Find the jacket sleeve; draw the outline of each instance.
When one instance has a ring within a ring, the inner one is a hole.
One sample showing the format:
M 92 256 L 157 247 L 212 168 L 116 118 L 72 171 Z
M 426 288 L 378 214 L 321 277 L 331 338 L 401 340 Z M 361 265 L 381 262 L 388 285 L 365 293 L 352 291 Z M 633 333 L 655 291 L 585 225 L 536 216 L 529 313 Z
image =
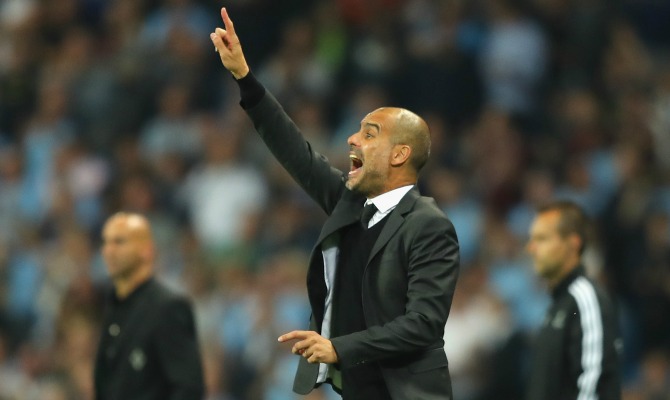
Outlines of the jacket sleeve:
M 566 321 L 567 336 L 566 340 L 567 368 L 571 385 L 576 385 L 572 388 L 575 398 L 593 398 L 598 392 L 598 383 L 602 374 L 604 341 L 602 315 L 599 303 L 592 286 L 588 284 L 580 284 L 579 286 L 573 285 L 571 292 L 574 303 Z
M 176 297 L 171 299 L 162 309 L 162 319 L 156 337 L 157 350 L 160 366 L 163 370 L 171 389 L 169 400 L 188 400 L 204 398 L 204 379 L 193 314 L 190 303 L 184 298 Z
M 443 334 L 455 288 L 459 266 L 459 248 L 455 231 L 451 223 L 443 215 L 442 218 L 432 215 L 412 222 L 415 228 L 408 239 L 409 244 L 405 250 L 406 254 L 399 254 L 399 258 L 408 260 L 407 271 L 407 294 L 396 294 L 406 297 L 406 306 L 404 314 L 381 326 L 373 326 L 363 331 L 331 339 L 337 353 L 341 368 L 347 368 L 363 363 L 401 356 L 441 347 L 443 343 Z
M 246 111 L 260 136 L 274 156 L 293 178 L 320 206 L 327 214 L 331 214 L 344 189 L 344 176 L 343 172 L 331 166 L 326 157 L 314 150 L 309 142 L 305 140 L 298 128 L 272 94 L 264 90 L 260 100 L 242 102 Z M 254 87 L 254 96 L 258 97 L 258 87 L 262 87 L 250 73 L 240 85 L 243 90 L 243 99 L 245 95 L 244 87 Z M 247 109 L 245 103 L 253 103 Z

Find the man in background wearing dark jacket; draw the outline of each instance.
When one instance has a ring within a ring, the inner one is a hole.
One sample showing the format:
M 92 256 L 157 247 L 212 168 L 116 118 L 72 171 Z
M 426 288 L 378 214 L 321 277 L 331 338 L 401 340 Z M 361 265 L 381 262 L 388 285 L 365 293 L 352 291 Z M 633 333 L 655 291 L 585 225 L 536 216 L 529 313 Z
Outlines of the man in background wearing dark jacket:
M 110 295 L 103 321 L 102 330 L 94 372 L 95 396 L 97 400 L 189 400 L 202 399 L 204 395 L 203 374 L 191 305 L 186 298 L 169 290 L 153 278 L 154 246 L 148 220 L 141 215 L 129 213 L 118 213 L 109 218 L 104 227 L 102 252 L 114 289 Z
M 555 202 L 540 209 L 531 227 L 528 250 L 533 259 L 535 272 L 546 281 L 551 291 L 553 301 L 538 335 L 534 349 L 527 400 L 621 400 L 620 366 L 619 359 L 620 343 L 617 322 L 612 302 L 603 289 L 586 277 L 584 268 L 581 263 L 581 256 L 585 246 L 586 219 L 582 210 L 571 202 Z

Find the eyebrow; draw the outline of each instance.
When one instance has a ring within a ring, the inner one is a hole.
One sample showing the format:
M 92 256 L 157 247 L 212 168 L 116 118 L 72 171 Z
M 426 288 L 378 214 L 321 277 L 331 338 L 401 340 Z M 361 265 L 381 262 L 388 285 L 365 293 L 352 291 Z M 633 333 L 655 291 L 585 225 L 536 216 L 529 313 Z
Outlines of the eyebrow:
M 381 130 L 381 125 L 377 123 L 371 122 L 364 122 L 363 125 L 367 127 L 372 127 L 376 128 L 377 132 L 380 132 Z

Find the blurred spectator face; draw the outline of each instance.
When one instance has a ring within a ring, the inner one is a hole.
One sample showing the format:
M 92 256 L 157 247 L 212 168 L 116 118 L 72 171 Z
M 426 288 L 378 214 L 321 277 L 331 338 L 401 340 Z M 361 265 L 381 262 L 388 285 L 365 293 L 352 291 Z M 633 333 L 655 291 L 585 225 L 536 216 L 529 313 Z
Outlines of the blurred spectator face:
M 168 118 L 180 118 L 187 114 L 189 110 L 190 95 L 187 86 L 176 84 L 167 87 L 162 93 L 160 100 L 160 110 L 163 115 Z
M 41 86 L 39 96 L 39 114 L 44 121 L 49 122 L 57 121 L 59 119 L 64 115 L 67 110 L 68 97 L 67 95 L 65 86 L 59 82 L 46 82 Z
M 232 163 L 239 157 L 242 150 L 242 146 L 241 139 L 237 132 L 231 131 L 227 131 L 222 134 L 220 133 L 214 133 L 206 136 L 205 157 L 208 163 L 212 165 L 224 165 Z
M 558 229 L 561 217 L 560 212 L 556 211 L 549 211 L 539 214 L 535 219 L 530 230 L 530 237 L 527 248 L 533 260 L 535 271 L 538 275 L 550 281 L 554 280 L 561 275 L 565 268 L 572 258 L 579 253 L 579 238 L 575 235 L 562 236 Z
M 526 176 L 524 180 L 524 185 L 523 189 L 524 193 L 524 199 L 533 205 L 539 205 L 547 202 L 552 198 L 554 191 L 554 183 L 552 177 L 547 173 L 540 171 L 531 171 Z
M 22 163 L 21 156 L 17 149 L 8 147 L 4 149 L 0 149 L 0 181 L 13 182 L 17 181 L 21 178 L 22 170 Z
M 599 117 L 600 111 L 598 103 L 594 93 L 587 90 L 575 90 L 566 94 L 564 101 L 563 108 L 561 113 L 563 117 L 573 125 L 578 126 L 588 125 L 597 123 Z
M 204 55 L 202 42 L 196 33 L 186 27 L 180 26 L 175 26 L 169 31 L 167 45 L 170 56 L 184 67 L 191 65 L 195 65 L 202 60 L 203 55 Z
M 565 179 L 567 184 L 571 187 L 577 190 L 587 190 L 590 186 L 590 177 L 585 160 L 579 157 L 573 157 L 573 159 L 568 161 L 566 166 L 566 170 L 567 168 Z
M 430 193 L 432 193 L 436 200 L 441 206 L 453 204 L 463 200 L 463 177 L 458 172 L 446 169 L 447 168 L 442 168 L 435 171 L 430 175 L 429 180 Z
M 83 29 L 77 28 L 73 28 L 67 32 L 60 49 L 60 56 L 66 67 L 76 69 L 87 64 L 92 55 L 94 44 L 93 38 L 91 34 Z
M 154 208 L 154 195 L 150 183 L 147 179 L 141 176 L 131 176 L 123 182 L 121 190 L 121 207 L 119 208 L 145 213 L 152 212 Z
M 288 56 L 295 57 L 303 57 L 312 51 L 314 37 L 313 36 L 313 31 L 308 21 L 304 20 L 298 20 L 293 23 L 288 25 L 283 33 L 283 47 Z
M 43 18 L 46 22 L 47 26 L 51 25 L 55 27 L 61 27 L 66 26 L 76 20 L 76 16 L 78 11 L 78 1 L 74 0 L 49 0 L 42 3 L 44 3 L 42 7 L 44 14 Z
M 114 25 L 122 25 L 124 22 L 135 21 L 141 18 L 142 8 L 141 3 L 133 0 L 119 0 L 110 3 L 108 11 L 104 15 L 107 23 L 110 23 Z

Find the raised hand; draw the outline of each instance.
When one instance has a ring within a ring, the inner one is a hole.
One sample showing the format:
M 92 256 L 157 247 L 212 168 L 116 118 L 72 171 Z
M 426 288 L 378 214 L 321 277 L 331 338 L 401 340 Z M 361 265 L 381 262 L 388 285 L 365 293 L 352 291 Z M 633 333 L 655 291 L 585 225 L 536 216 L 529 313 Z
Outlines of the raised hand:
M 239 39 L 235 31 L 233 23 L 229 16 L 225 7 L 221 9 L 221 16 L 224 23 L 225 29 L 217 27 L 210 35 L 211 40 L 225 68 L 231 72 L 235 79 L 240 79 L 246 76 L 249 72 L 249 68 L 246 62 Z

